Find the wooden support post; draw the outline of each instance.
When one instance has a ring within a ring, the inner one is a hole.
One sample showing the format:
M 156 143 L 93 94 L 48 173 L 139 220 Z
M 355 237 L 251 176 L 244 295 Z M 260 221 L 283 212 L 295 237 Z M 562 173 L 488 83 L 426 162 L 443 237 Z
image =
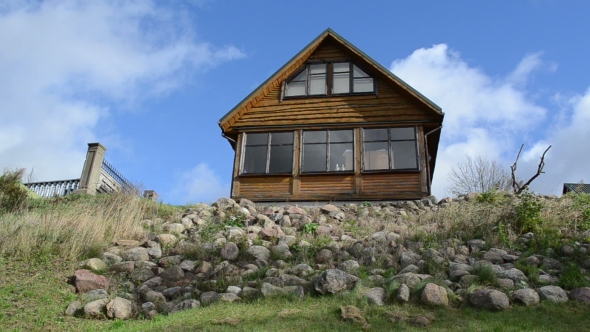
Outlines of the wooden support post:
M 74 193 L 83 193 L 93 195 L 95 196 L 98 185 L 106 148 L 101 143 L 88 143 L 88 150 L 81 176 L 79 188 Z

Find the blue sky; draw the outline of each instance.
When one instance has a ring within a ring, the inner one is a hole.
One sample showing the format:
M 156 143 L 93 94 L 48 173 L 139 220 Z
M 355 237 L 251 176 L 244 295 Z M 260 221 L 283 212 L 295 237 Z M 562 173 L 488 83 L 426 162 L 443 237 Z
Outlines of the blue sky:
M 590 181 L 590 76 L 588 36 L 590 29 L 590 2 L 541 0 L 519 1 L 362 1 L 248 1 L 199 0 L 187 1 L 43 1 L 7 0 L 0 5 L 0 168 L 26 167 L 37 181 L 79 178 L 88 142 L 100 142 L 108 148 L 106 157 L 125 176 L 146 188 L 156 190 L 164 202 L 178 204 L 211 201 L 228 194 L 234 153 L 216 125 L 220 118 L 326 28 L 331 28 L 442 107 L 446 114 L 432 190 L 437 197 L 447 196 L 447 172 L 467 155 L 482 155 L 510 166 L 522 142 L 526 145 L 517 174 L 526 179 L 535 173 L 541 152 L 550 144 L 544 174 L 532 184 L 535 192 L 559 194 L 564 182 Z

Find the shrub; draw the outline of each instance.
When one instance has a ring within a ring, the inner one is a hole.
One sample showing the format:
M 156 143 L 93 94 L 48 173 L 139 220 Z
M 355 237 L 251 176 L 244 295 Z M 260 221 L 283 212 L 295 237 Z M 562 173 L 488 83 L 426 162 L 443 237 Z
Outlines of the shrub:
M 590 286 L 590 281 L 582 272 L 579 266 L 575 263 L 571 263 L 565 267 L 562 272 L 559 279 L 559 286 L 565 289 L 571 289 L 581 287 L 585 287 Z
M 541 215 L 542 205 L 539 201 L 537 196 L 529 192 L 523 192 L 520 197 L 520 202 L 515 206 L 516 218 L 516 228 L 520 233 L 535 232 L 540 228 L 542 222 Z
M 0 212 L 18 212 L 23 210 L 26 206 L 28 195 L 28 190 L 22 185 L 21 180 L 24 174 L 24 169 L 11 170 L 5 170 L 2 176 L 0 176 Z

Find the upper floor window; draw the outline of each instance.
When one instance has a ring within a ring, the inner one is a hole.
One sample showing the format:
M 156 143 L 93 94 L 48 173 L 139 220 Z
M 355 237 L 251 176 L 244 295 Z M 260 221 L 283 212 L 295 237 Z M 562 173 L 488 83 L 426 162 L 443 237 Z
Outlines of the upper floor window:
M 413 170 L 418 169 L 417 148 L 415 127 L 406 127 L 404 128 L 390 128 L 368 129 L 363 129 L 363 170 L 391 170 L 406 169 Z
M 303 139 L 302 172 L 329 172 L 350 171 L 354 171 L 354 140 L 353 129 L 348 130 L 335 130 L 303 131 Z
M 332 63 L 333 73 L 333 80 L 332 93 L 335 94 L 351 93 L 372 92 L 374 91 L 374 83 L 373 78 L 353 64 L 348 62 L 344 62 L 340 63 Z
M 326 72 L 327 64 L 309 64 L 297 75 L 286 83 L 285 92 L 285 96 L 289 97 L 292 96 L 321 95 L 325 95 L 327 90 L 326 79 Z
M 283 96 L 288 97 L 339 94 L 362 93 L 369 93 L 375 91 L 375 83 L 373 78 L 351 62 L 335 62 L 333 63 L 323 63 L 315 64 L 311 63 L 304 66 L 304 68 L 293 77 L 285 82 Z
M 269 174 L 292 173 L 293 159 L 293 148 L 294 132 L 273 132 L 271 133 L 249 133 L 245 134 L 245 148 L 243 165 L 242 170 L 242 174 Z

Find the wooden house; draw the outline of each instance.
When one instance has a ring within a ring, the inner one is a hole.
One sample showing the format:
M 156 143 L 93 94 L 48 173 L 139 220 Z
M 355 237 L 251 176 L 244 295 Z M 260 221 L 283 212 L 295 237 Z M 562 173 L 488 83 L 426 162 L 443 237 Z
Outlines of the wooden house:
M 444 113 L 436 105 L 333 31 L 327 29 L 223 117 L 219 122 L 223 136 L 229 141 L 235 152 L 231 198 L 245 198 L 255 201 L 384 200 L 417 199 L 430 195 L 431 185 Z

